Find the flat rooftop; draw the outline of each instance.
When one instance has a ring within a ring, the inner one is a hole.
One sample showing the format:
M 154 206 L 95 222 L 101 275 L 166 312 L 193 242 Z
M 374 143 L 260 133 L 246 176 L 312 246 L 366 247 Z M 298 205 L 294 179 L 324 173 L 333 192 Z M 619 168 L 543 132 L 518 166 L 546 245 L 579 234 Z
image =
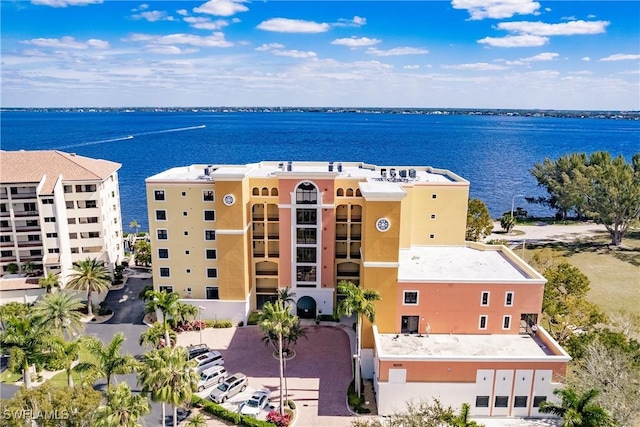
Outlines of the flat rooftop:
M 407 335 L 398 334 L 377 334 L 379 357 L 438 358 L 446 359 L 483 358 L 491 359 L 496 358 L 544 358 L 555 354 L 540 341 L 527 335 L 508 335 L 504 334 L 486 335 L 435 334 L 419 336 L 414 334 Z
M 372 183 L 395 183 L 399 184 L 420 183 L 460 183 L 468 185 L 468 181 L 447 170 L 434 168 L 426 166 L 379 166 L 358 162 L 290 162 L 267 161 L 243 165 L 193 165 L 173 168 L 149 177 L 146 181 L 190 181 L 194 180 L 215 181 L 217 176 L 224 177 L 235 176 L 239 179 L 243 177 L 254 178 L 261 178 L 278 177 L 285 178 L 289 175 L 299 177 L 303 175 L 325 179 L 332 177 L 339 179 L 359 179 Z
M 403 282 L 446 282 L 485 281 L 494 283 L 528 281 L 535 280 L 544 283 L 544 279 L 528 272 L 519 267 L 508 255 L 501 250 L 485 250 L 477 249 L 466 246 L 438 246 L 424 247 L 420 246 L 399 250 L 399 258 L 398 281 Z

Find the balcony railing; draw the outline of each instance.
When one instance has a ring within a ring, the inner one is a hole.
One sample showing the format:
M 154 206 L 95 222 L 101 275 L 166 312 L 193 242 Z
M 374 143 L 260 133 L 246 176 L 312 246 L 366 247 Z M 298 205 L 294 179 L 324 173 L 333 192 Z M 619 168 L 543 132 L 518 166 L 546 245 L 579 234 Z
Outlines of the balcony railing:
M 337 271 L 337 276 L 340 277 L 359 277 L 359 271 Z
M 264 215 L 258 215 L 254 214 L 252 217 L 252 221 L 264 221 Z
M 28 199 L 37 198 L 37 193 L 35 192 L 32 192 L 28 193 L 22 193 L 12 194 L 11 196 L 12 200 L 21 199 Z
M 359 223 L 362 222 L 362 217 L 360 216 L 352 216 L 351 218 L 351 222 L 355 222 Z
M 335 258 L 344 259 L 348 258 L 347 257 L 347 253 L 336 253 L 335 256 Z
M 346 223 L 348 221 L 348 217 L 346 216 L 336 216 L 336 222 Z
M 8 211 L 1 211 L 0 213 L 0 217 L 8 217 L 10 216 L 10 212 Z
M 18 247 L 22 248 L 23 247 L 35 247 L 42 246 L 44 242 L 40 241 L 18 241 Z
M 14 256 L 10 256 L 12 257 L 0 257 L 0 262 L 16 262 L 17 260 L 18 259 Z
M 277 276 L 278 274 L 278 270 L 266 269 L 258 269 L 260 270 L 256 270 L 256 275 L 261 276 Z
M 276 222 L 279 221 L 279 216 L 277 215 L 268 215 L 267 217 L 268 221 Z
M 35 231 L 39 231 L 41 227 L 37 226 L 16 226 L 16 232 L 22 232 Z
M 268 254 L 269 257 L 279 257 L 279 251 L 269 251 Z
M 256 240 L 263 240 L 265 236 L 264 233 L 254 233 L 253 235 L 253 239 Z
M 361 234 L 351 234 L 351 240 L 361 240 Z
M 254 251 L 253 253 L 253 257 L 257 258 L 261 258 L 265 257 L 265 252 L 263 251 Z
M 361 256 L 360 252 L 351 252 L 350 254 L 350 258 L 356 259 L 360 259 L 361 257 Z
M 336 240 L 347 240 L 347 235 L 345 234 L 343 235 L 336 235 Z
M 17 217 L 38 216 L 38 211 L 14 211 L 14 216 Z
M 279 238 L 279 233 L 269 233 L 268 236 L 269 239 L 274 240 L 278 240 Z

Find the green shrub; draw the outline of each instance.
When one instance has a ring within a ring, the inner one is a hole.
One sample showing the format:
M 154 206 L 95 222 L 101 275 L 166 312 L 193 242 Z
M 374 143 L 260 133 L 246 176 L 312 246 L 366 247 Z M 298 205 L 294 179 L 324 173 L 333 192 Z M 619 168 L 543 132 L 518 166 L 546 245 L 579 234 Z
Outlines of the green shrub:
M 242 426 L 251 427 L 273 427 L 273 424 L 265 421 L 258 420 L 252 417 L 241 416 L 237 413 L 230 411 L 219 405 L 207 399 L 203 399 L 197 396 L 192 396 L 192 405 L 196 407 L 201 407 L 205 411 L 214 416 L 222 420 L 230 422 L 236 425 L 238 424 Z
M 214 322 L 213 328 L 229 328 L 233 327 L 233 324 L 231 320 L 218 320 Z
M 216 321 L 214 320 L 208 319 L 203 321 L 205 325 L 205 328 L 213 328 L 215 327 Z
M 247 325 L 257 325 L 259 320 L 260 314 L 260 312 L 258 311 L 253 311 L 249 316 L 247 323 Z
M 295 402 L 291 400 L 287 400 L 285 403 L 285 405 L 293 410 L 297 409 L 296 408 Z
M 339 322 L 339 318 L 334 317 L 334 315 L 327 314 L 317 315 L 317 320 L 324 321 Z

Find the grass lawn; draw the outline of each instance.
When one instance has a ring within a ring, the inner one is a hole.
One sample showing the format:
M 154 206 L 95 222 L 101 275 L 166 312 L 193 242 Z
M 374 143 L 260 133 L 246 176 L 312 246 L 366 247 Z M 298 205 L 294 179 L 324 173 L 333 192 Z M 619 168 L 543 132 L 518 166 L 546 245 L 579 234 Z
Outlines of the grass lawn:
M 612 250 L 607 246 L 610 241 L 608 233 L 597 236 L 591 240 L 571 243 L 556 243 L 545 246 L 552 248 L 565 257 L 573 265 L 581 270 L 589 279 L 591 283 L 591 288 L 588 294 L 588 299 L 599 306 L 607 313 L 623 311 L 640 315 L 640 232 L 628 233 L 622 243 L 622 248 Z M 535 250 L 533 247 L 526 250 L 525 259 L 530 260 Z M 517 248 L 515 252 L 520 255 L 522 251 Z
M 68 383 L 66 372 L 62 371 L 57 374 L 50 380 L 53 387 L 65 387 Z M 79 354 L 79 362 L 96 362 L 95 357 L 88 352 L 84 349 L 80 349 Z M 80 384 L 82 380 L 81 375 L 76 372 L 72 372 L 72 376 L 74 384 Z
M 17 374 L 11 373 L 9 369 L 4 370 L 0 375 L 0 383 L 5 383 L 12 384 L 16 382 L 22 378 L 22 374 Z

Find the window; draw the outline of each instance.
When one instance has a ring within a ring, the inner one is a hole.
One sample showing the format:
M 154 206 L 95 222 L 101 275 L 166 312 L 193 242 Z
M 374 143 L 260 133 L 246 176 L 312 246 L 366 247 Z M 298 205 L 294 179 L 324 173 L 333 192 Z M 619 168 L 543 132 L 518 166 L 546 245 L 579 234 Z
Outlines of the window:
M 77 232 L 71 232 L 73 233 L 69 233 L 69 238 L 72 239 L 77 239 L 78 237 L 78 236 Z
M 404 304 L 407 305 L 417 305 L 418 303 L 418 291 L 404 291 Z
M 36 241 L 40 241 L 40 235 L 27 235 L 28 241 L 32 242 Z
M 66 208 L 69 209 L 73 209 L 75 208 L 74 205 L 73 201 L 66 201 L 65 204 Z
M 507 315 L 503 316 L 503 324 L 502 328 L 503 330 L 507 330 L 510 329 L 511 320 L 511 316 L 510 315 Z
M 317 224 L 317 211 L 314 209 L 296 209 L 297 219 L 297 224 L 309 224 L 313 225 Z
M 430 239 L 434 239 L 435 238 L 435 234 L 430 234 L 429 237 Z
M 298 228 L 296 234 L 297 232 L 297 244 L 317 244 L 317 229 L 313 228 Z
M 215 221 L 215 211 L 213 210 L 205 210 L 204 213 L 204 220 L 207 221 Z
M 495 398 L 495 402 L 494 407 L 499 408 L 504 408 L 508 407 L 508 403 L 509 397 L 507 396 L 496 396 Z
M 158 229 L 157 232 L 157 239 L 160 240 L 167 240 L 168 238 L 168 233 L 166 229 Z
M 437 199 L 437 194 L 432 194 L 432 199 Z
M 160 267 L 159 271 L 160 273 L 160 277 L 170 277 L 170 268 L 168 267 Z
M 46 237 L 49 238 L 56 238 L 58 237 L 58 233 L 46 233 Z
M 213 202 L 214 200 L 214 192 L 212 191 L 203 191 L 203 201 L 208 201 Z
M 316 263 L 316 248 L 308 248 L 302 247 L 304 248 L 296 247 L 297 255 L 296 261 L 299 263 Z
M 547 396 L 534 396 L 533 403 L 533 407 L 537 408 L 538 407 L 539 407 L 541 403 L 547 400 Z
M 505 297 L 505 306 L 509 306 L 507 307 L 513 306 L 513 299 L 514 293 L 512 292 L 506 292 Z
M 515 396 L 514 401 L 514 407 L 519 408 L 526 408 L 527 406 L 527 401 L 528 397 L 526 396 Z
M 42 199 L 42 204 L 53 204 L 54 202 L 54 200 L 52 199 L 48 199 L 49 198 L 45 199 Z
M 181 192 L 181 196 L 184 197 L 186 197 L 186 192 L 182 191 L 184 192 Z
M 190 274 L 191 273 L 191 269 L 186 269 L 186 274 Z M 190 289 L 189 287 L 188 289 Z M 188 292 L 190 292 L 189 290 Z
M 72 247 L 70 250 L 71 253 L 74 254 L 78 254 L 79 252 L 79 248 L 75 247 Z
M 419 316 L 401 316 L 401 333 L 406 334 L 414 334 L 418 333 Z
M 169 258 L 169 250 L 167 249 L 158 249 L 158 257 L 162 259 L 166 259 Z
M 161 285 L 160 284 L 159 289 L 160 292 L 171 293 L 173 292 L 173 286 L 169 285 Z
M 431 214 L 430 217 L 432 219 L 436 219 L 436 214 Z
M 76 219 L 74 218 L 69 218 L 67 219 L 68 225 L 72 225 L 76 224 Z
M 216 239 L 215 232 L 215 230 L 205 230 L 205 240 L 212 241 Z
M 206 299 L 219 299 L 219 288 L 217 287 L 205 287 L 206 297 Z
M 85 203 L 85 208 L 96 208 L 97 206 L 97 202 L 94 200 L 87 200 Z
M 38 249 L 36 250 L 30 250 L 30 255 L 33 256 L 41 256 L 42 254 L 42 250 Z
M 157 221 L 166 221 L 167 217 L 166 211 L 164 210 L 156 210 L 155 212 Z
M 481 306 L 488 306 L 489 304 L 489 294 L 491 294 L 487 291 L 483 291 L 481 295 Z
M 190 253 L 190 251 L 189 250 L 185 250 L 185 255 L 189 255 Z
M 11 236 L 9 235 L 0 235 L 0 242 L 11 242 Z
M 164 201 L 165 199 L 165 191 L 163 190 L 155 190 L 154 193 L 154 200 L 157 201 Z
M 488 408 L 489 406 L 489 396 L 476 396 L 476 407 Z
M 45 217 L 44 220 L 44 222 L 56 222 L 56 218 L 54 217 Z
M 4 257 L 13 257 L 13 251 L 9 250 L 2 250 L 0 253 L 1 256 Z
M 217 278 L 217 269 L 215 268 L 207 268 L 206 272 L 207 276 L 207 278 Z
M 70 185 L 64 185 L 63 188 L 64 193 L 72 193 L 73 191 L 73 187 Z
M 36 220 L 26 220 L 26 226 L 29 227 L 38 226 L 38 221 Z M 8 221 L 4 221 L 6 222 L 6 225 L 2 225 L 8 227 Z
M 206 249 L 206 259 L 216 259 L 217 257 L 217 253 L 216 249 Z
M 311 182 L 306 182 L 299 185 L 296 190 L 296 204 L 317 204 L 317 192 L 316 188 Z
M 48 249 L 48 253 L 58 253 L 60 252 L 59 248 L 55 248 L 51 249 Z
M 186 216 L 184 217 L 188 216 L 188 212 L 187 211 L 183 211 L 183 216 Z
M 184 236 L 188 236 L 189 234 L 189 232 L 185 230 L 184 233 L 183 231 Z
M 484 315 L 481 315 L 479 318 L 479 329 L 483 330 L 487 329 L 487 324 L 488 316 Z

